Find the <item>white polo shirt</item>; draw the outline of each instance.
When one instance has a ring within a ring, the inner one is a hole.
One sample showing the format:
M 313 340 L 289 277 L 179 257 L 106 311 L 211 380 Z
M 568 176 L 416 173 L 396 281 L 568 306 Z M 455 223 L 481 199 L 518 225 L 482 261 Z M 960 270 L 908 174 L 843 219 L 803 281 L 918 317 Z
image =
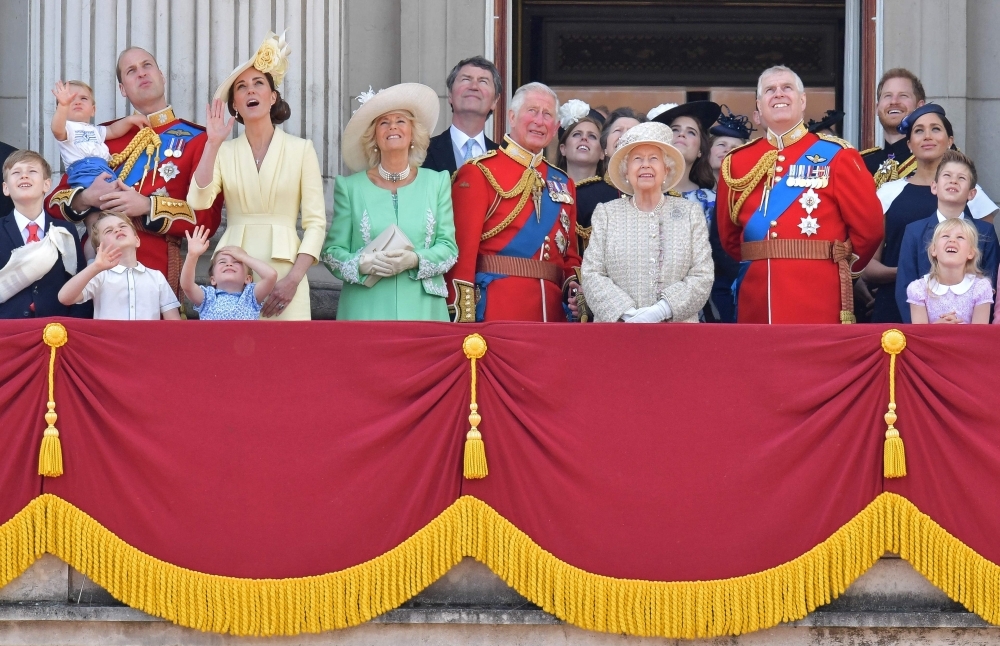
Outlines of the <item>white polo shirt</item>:
M 77 301 L 78 304 L 94 299 L 94 319 L 111 320 L 159 320 L 162 313 L 180 307 L 178 300 L 161 272 L 144 267 L 140 262 L 132 269 L 122 265 L 103 271 L 89 281 Z

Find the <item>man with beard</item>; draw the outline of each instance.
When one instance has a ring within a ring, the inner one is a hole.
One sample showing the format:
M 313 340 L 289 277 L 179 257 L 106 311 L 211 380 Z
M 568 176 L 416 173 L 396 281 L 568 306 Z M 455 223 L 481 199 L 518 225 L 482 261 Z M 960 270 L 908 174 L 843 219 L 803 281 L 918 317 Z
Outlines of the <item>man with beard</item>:
M 186 202 L 188 188 L 207 141 L 204 128 L 177 117 L 165 97 L 165 77 L 153 56 L 143 48 L 133 47 L 121 52 L 116 66 L 119 89 L 136 111 L 146 116 L 151 126 L 142 128 L 133 127 L 126 135 L 105 141 L 111 154 L 124 153 L 125 161 L 114 169 L 119 176 L 116 182 L 106 182 L 107 172 L 98 176 L 89 188 L 69 187 L 66 175 L 45 201 L 46 211 L 51 216 L 74 222 L 81 222 L 92 209 L 121 213 L 131 218 L 141 244 L 138 250 L 138 262 L 164 274 L 175 293 L 179 293 L 179 278 L 181 263 L 180 240 L 200 224 L 213 233 L 220 225 L 223 198 L 221 194 L 210 209 L 195 211 Z
M 924 105 L 926 98 L 923 86 L 918 77 L 905 68 L 893 68 L 884 73 L 877 87 L 877 115 L 884 132 L 884 146 L 867 149 L 861 153 L 867 169 L 874 177 L 876 188 L 880 188 L 886 182 L 908 177 L 916 171 L 916 161 L 909 150 L 906 137 L 898 131 L 898 127 L 904 118 L 918 107 Z

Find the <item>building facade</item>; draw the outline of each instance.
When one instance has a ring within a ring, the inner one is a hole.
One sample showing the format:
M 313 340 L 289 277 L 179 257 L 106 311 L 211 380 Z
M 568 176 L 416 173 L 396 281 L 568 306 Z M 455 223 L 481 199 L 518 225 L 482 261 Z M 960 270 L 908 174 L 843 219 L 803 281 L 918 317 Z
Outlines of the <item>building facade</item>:
M 360 92 L 406 81 L 423 82 L 436 89 L 443 103 L 439 131 L 447 125 L 445 76 L 456 60 L 480 53 L 499 63 L 507 80 L 507 93 L 516 82 L 532 80 L 532 70 L 523 68 L 524 46 L 520 39 L 534 5 L 550 4 L 566 11 L 611 10 L 625 18 L 640 5 L 666 10 L 696 4 L 704 15 L 724 24 L 736 6 L 757 5 L 793 16 L 809 10 L 839 11 L 843 17 L 838 55 L 843 57 L 834 103 L 845 110 L 844 136 L 860 147 L 880 142 L 881 133 L 873 119 L 874 81 L 885 68 L 906 66 L 922 78 L 930 100 L 944 104 L 956 130 L 956 143 L 977 160 L 983 185 L 994 193 L 1000 190 L 1000 133 L 992 126 L 1000 116 L 1000 72 L 992 36 L 1000 26 L 1000 4 L 994 0 L 808 0 L 749 3 L 718 0 L 692 3 L 680 0 L 587 2 L 519 0 L 66 0 L 5 1 L 0 31 L 0 140 L 38 150 L 58 166 L 58 154 L 47 125 L 55 108 L 50 89 L 57 79 L 79 78 L 94 86 L 98 121 L 125 115 L 130 108 L 118 90 L 113 72 L 118 51 L 136 44 L 155 54 L 168 78 L 168 97 L 180 117 L 204 122 L 204 107 L 217 84 L 240 62 L 245 61 L 269 29 L 286 30 L 293 47 L 293 64 L 282 89 L 294 112 L 285 130 L 314 140 L 328 182 L 342 170 L 338 139 Z

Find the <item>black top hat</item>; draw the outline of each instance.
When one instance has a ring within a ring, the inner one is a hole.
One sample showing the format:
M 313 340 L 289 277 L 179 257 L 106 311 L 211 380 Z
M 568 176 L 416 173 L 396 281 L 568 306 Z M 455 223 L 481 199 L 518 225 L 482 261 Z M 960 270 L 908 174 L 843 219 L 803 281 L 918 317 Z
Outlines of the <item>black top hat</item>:
M 748 116 L 733 114 L 726 104 L 721 106 L 724 111 L 718 118 L 718 123 L 709 129 L 710 134 L 716 136 L 737 138 L 745 141 L 749 139 L 751 134 L 755 129 L 750 125 Z
M 706 134 L 719 117 L 721 112 L 720 105 L 712 101 L 703 100 L 690 102 L 679 105 L 656 116 L 653 120 L 669 126 L 677 117 L 684 116 L 692 117 L 700 123 L 702 131 Z

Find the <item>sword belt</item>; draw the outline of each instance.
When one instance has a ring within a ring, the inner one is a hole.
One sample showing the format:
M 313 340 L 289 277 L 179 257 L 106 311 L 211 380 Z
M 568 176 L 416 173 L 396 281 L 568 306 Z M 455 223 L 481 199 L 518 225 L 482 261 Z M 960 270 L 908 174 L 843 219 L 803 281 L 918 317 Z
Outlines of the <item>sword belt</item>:
M 547 280 L 561 287 L 563 280 L 563 271 L 561 267 L 553 263 L 531 259 L 509 256 L 493 255 L 479 255 L 477 262 L 477 273 L 492 273 L 520 277 Z

